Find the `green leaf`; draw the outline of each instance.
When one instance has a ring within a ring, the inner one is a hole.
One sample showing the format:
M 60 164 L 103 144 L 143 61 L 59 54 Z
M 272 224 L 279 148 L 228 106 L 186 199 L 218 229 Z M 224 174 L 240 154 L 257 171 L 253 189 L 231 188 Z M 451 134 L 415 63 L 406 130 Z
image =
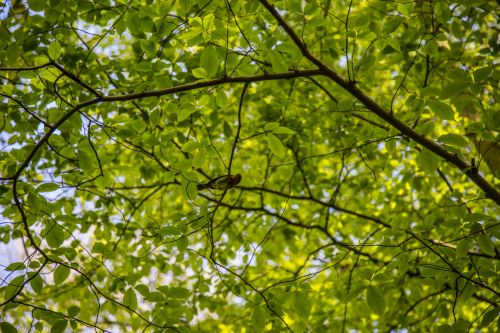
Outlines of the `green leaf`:
M 13 271 L 22 270 L 26 269 L 26 265 L 24 263 L 20 262 L 15 262 L 10 264 L 4 269 L 7 271 Z
M 43 279 L 37 274 L 34 278 L 29 281 L 30 285 L 34 291 L 38 294 L 40 294 L 43 288 Z
M 277 52 L 269 52 L 268 55 L 270 61 L 274 72 L 278 73 L 287 72 L 288 70 L 288 66 L 285 61 L 283 57 Z
M 146 298 L 149 297 L 150 293 L 149 287 L 143 284 L 137 284 L 134 289 L 138 291 L 142 296 Z
M 196 112 L 196 108 L 193 105 L 189 104 L 187 105 L 182 105 L 182 107 L 178 110 L 177 115 L 177 120 L 180 122 L 186 119 L 192 114 L 195 112 Z
M 29 0 L 27 1 L 30 9 L 36 12 L 40 12 L 45 10 L 46 1 L 34 0 Z
M 19 45 L 15 44 L 10 44 L 7 48 L 6 52 L 7 54 L 7 61 L 11 64 L 16 64 L 17 60 L 18 61 L 21 51 Z
M 457 258 L 461 258 L 466 256 L 469 250 L 470 244 L 469 240 L 465 239 L 461 239 L 457 244 L 456 251 L 456 256 Z
M 202 33 L 202 29 L 197 27 L 193 27 L 189 29 L 188 28 L 187 32 L 180 35 L 179 36 L 180 39 L 187 40 L 193 39 L 197 37 Z
M 435 172 L 439 164 L 440 160 L 440 158 L 432 152 L 426 148 L 422 148 L 416 160 L 419 166 L 426 171 L 431 172 Z
M 171 287 L 169 291 L 169 295 L 167 295 L 171 298 L 178 299 L 183 299 L 187 298 L 191 295 L 190 291 L 186 288 L 178 287 Z
M 186 187 L 188 198 L 192 199 L 190 200 L 195 200 L 197 199 L 198 195 L 197 185 L 196 184 L 192 182 L 188 182 Z
M 188 238 L 185 236 L 183 236 L 179 238 L 177 242 L 177 246 L 179 250 L 179 251 L 184 252 L 187 250 L 188 244 Z
M 2 333 L 16 333 L 18 332 L 17 328 L 13 326 L 13 325 L 7 322 L 3 321 L 4 322 L 0 322 L 0 329 Z
M 36 192 L 40 193 L 45 192 L 51 192 L 55 191 L 59 189 L 59 185 L 55 183 L 43 183 L 36 188 Z
M 473 72 L 474 79 L 476 82 L 480 82 L 487 79 L 488 78 L 492 75 L 493 71 L 492 67 L 488 67 L 490 66 L 486 67 L 485 67 L 477 69 Z
M 73 306 L 68 307 L 67 312 L 68 316 L 70 317 L 74 317 L 80 313 L 80 307 L 76 306 L 73 305 Z
M 231 125 L 226 121 L 224 121 L 223 126 L 223 132 L 226 138 L 229 138 L 233 136 L 233 131 Z
M 42 207 L 42 203 L 39 196 L 33 193 L 30 193 L 27 198 L 27 202 L 30 207 L 35 210 L 40 210 Z
M 132 69 L 137 70 L 135 71 L 147 73 L 152 71 L 152 66 L 151 62 L 143 61 L 140 62 L 133 65 L 132 64 Z
M 156 47 L 155 43 L 151 40 L 146 39 L 142 39 L 141 41 L 140 39 L 140 44 L 141 48 L 147 55 L 151 57 L 155 57 L 156 55 Z
M 52 325 L 50 333 L 59 333 L 64 332 L 65 328 L 66 329 L 68 322 L 67 320 L 58 320 Z
M 448 4 L 441 2 L 439 2 L 435 4 L 435 14 L 437 19 L 441 22 L 446 22 L 449 20 L 450 14 L 450 10 Z
M 123 298 L 123 304 L 133 310 L 135 310 L 137 307 L 137 297 L 134 290 L 132 288 L 128 288 L 125 292 Z
M 497 319 L 500 313 L 500 307 L 493 307 L 495 308 L 491 309 L 485 313 L 483 317 L 481 322 L 480 327 L 487 327 L 491 324 L 496 317 Z
M 220 62 L 221 61 L 217 52 L 214 46 L 212 45 L 208 45 L 203 51 L 200 58 L 200 67 L 205 70 L 206 76 L 207 77 L 213 77 L 217 72 Z
M 462 25 L 459 21 L 455 20 L 452 20 L 452 22 L 450 26 L 450 29 L 453 35 L 458 38 L 462 38 L 464 37 L 464 33 Z
M 451 326 L 447 324 L 443 324 L 436 327 L 436 333 L 447 333 L 454 332 Z M 457 333 L 459 333 L 458 331 Z
M 438 140 L 443 143 L 446 144 L 458 147 L 466 147 L 470 144 L 469 143 L 464 136 L 459 135 L 455 134 L 446 134 L 439 137 Z
M 405 16 L 410 16 L 412 13 L 412 7 L 410 3 L 399 3 L 397 6 L 398 11 L 402 13 Z
M 384 25 L 383 30 L 383 31 L 385 34 L 389 34 L 395 31 L 404 20 L 404 17 L 396 16 L 392 16 L 394 17 L 390 17 Z
M 455 114 L 455 113 L 451 107 L 447 104 L 441 101 L 437 100 L 430 100 L 426 101 L 426 105 L 428 105 L 432 111 L 442 119 L 447 120 L 454 120 Z
M 75 216 L 73 215 L 58 215 L 54 218 L 58 221 L 74 224 L 79 223 L 82 221 Z
M 424 54 L 427 55 L 432 56 L 436 56 L 439 52 L 439 48 L 437 43 L 435 39 L 430 39 L 432 40 L 426 41 L 426 43 L 422 49 L 421 49 Z
M 61 265 L 59 265 L 54 272 L 54 281 L 55 285 L 59 285 L 63 283 L 66 280 L 70 273 L 70 269 L 68 267 Z
M 195 68 L 192 72 L 192 73 L 195 78 L 204 79 L 208 78 L 208 75 L 204 68 Z
M 380 289 L 370 286 L 367 289 L 367 295 L 366 293 L 367 302 L 369 306 L 372 311 L 382 317 L 385 311 L 385 300 L 382 293 L 378 290 Z
M 93 162 L 88 154 L 83 150 L 79 150 L 78 153 L 78 159 L 80 168 L 85 171 L 92 171 L 94 168 L 92 161 Z
M 478 244 L 481 251 L 491 256 L 495 256 L 495 246 L 492 240 L 488 236 L 484 235 L 480 235 L 477 239 Z
M 11 297 L 19 291 L 19 290 L 23 285 L 25 281 L 25 275 L 21 275 L 12 279 L 6 287 L 4 287 L 4 298 L 7 299 Z
M 161 114 L 159 108 L 155 108 L 150 114 L 149 117 L 149 121 L 151 126 L 154 127 L 158 125 L 160 121 Z
M 266 319 L 265 312 L 260 306 L 257 305 L 253 307 L 253 308 L 251 316 L 252 327 L 254 330 L 254 332 L 263 332 L 266 323 Z
M 52 43 L 51 44 L 48 49 L 48 53 L 49 57 L 53 60 L 57 60 L 60 56 L 62 52 L 62 48 L 59 42 L 57 40 Z
M 209 157 L 209 154 L 205 151 L 200 151 L 196 152 L 194 157 L 193 160 L 193 164 L 195 168 L 201 168 Z
M 452 328 L 450 332 L 463 333 L 467 333 L 471 324 L 471 323 L 466 320 L 462 319 L 458 319 L 457 321 L 453 323 Z
M 272 131 L 278 128 L 280 124 L 277 122 L 269 122 L 264 125 L 264 131 Z
M 286 154 L 286 149 L 283 145 L 280 139 L 273 134 L 268 134 L 267 136 L 267 140 L 269 148 L 274 154 L 280 157 L 284 157 Z
M 143 32 L 155 32 L 155 28 L 154 23 L 151 17 L 150 16 L 142 15 L 139 21 L 140 22 L 133 22 L 136 24 L 138 23 L 140 28 Z
M 387 45 L 391 46 L 394 50 L 399 51 L 401 51 L 400 45 L 397 40 L 389 38 L 387 40 Z
M 293 306 L 295 311 L 302 319 L 306 320 L 309 316 L 311 312 L 311 303 L 308 296 L 306 292 L 300 291 L 298 291 L 293 293 Z
M 287 127 L 280 126 L 272 130 L 273 133 L 280 134 L 295 134 L 297 133 L 293 130 Z
M 398 274 L 401 275 L 405 275 L 408 270 L 409 265 L 408 262 L 408 255 L 404 254 L 403 254 L 398 257 Z
M 155 303 L 164 302 L 165 300 L 164 296 L 159 292 L 158 291 L 154 291 L 152 292 L 151 292 L 148 298 L 147 297 L 148 301 L 154 302 Z
M 109 253 L 109 246 L 106 246 L 104 243 L 100 242 L 96 242 L 93 245 L 92 250 L 93 251 L 91 252 L 98 253 L 104 254 Z
M 45 238 L 49 246 L 53 248 L 57 248 L 61 246 L 63 243 L 65 239 L 64 229 L 60 226 L 58 224 L 54 224 L 50 227 L 45 228 Z

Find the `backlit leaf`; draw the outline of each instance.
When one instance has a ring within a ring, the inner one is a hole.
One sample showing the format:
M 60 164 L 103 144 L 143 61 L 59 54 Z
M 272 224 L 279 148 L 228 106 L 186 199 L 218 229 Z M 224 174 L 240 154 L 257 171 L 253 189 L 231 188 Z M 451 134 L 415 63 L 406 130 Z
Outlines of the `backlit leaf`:
M 133 310 L 135 310 L 137 307 L 137 297 L 134 290 L 132 288 L 128 288 L 125 292 L 123 298 L 123 304 L 129 308 Z
M 442 119 L 449 120 L 454 120 L 455 116 L 455 114 L 452 108 L 447 104 L 441 101 L 437 100 L 430 100 L 426 101 L 426 105 L 428 105 L 432 112 L 433 112 L 437 115 Z
M 370 285 L 367 289 L 366 297 L 369 306 L 372 311 L 373 312 L 381 316 L 384 314 L 385 310 L 385 300 L 383 295 L 378 288 L 371 286 Z
M 62 52 L 62 48 L 59 42 L 57 40 L 50 44 L 50 45 L 48 49 L 48 53 L 50 58 L 53 60 L 57 60 L 60 56 Z
M 467 147 L 469 144 L 465 137 L 460 135 L 454 134 L 447 134 L 440 136 L 438 140 L 443 143 L 459 147 Z
M 54 282 L 57 286 L 58 285 L 62 283 L 66 280 L 70 273 L 70 269 L 67 267 L 63 265 L 59 265 L 54 272 Z
M 268 134 L 267 137 L 266 135 L 269 148 L 274 154 L 280 157 L 284 157 L 286 153 L 286 149 L 283 145 L 280 139 L 273 134 Z

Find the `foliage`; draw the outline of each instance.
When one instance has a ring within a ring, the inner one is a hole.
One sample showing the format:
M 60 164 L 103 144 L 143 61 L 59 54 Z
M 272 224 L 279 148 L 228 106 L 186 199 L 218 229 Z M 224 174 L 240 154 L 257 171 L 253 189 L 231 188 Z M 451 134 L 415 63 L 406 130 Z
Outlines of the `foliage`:
M 499 162 L 500 112 L 496 106 L 500 73 L 495 57 L 500 49 L 495 0 L 395 1 L 370 0 L 260 1 L 213 0 L 199 1 L 108 0 L 94 1 L 47 0 L 3 1 L 0 17 L 0 141 L 1 241 L 11 249 L 4 257 L 0 294 L 2 332 L 31 331 L 61 332 L 67 330 L 181 332 L 398 332 L 441 332 L 494 331 L 499 324 Z M 242 174 L 241 184 L 213 190 L 202 185 L 219 176 Z

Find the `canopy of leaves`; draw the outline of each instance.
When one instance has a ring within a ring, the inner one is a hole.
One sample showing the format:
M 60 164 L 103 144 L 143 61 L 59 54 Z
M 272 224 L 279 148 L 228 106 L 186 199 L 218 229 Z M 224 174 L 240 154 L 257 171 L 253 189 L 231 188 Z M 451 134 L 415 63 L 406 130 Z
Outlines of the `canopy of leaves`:
M 489 0 L 391 1 L 376 0 L 254 1 L 225 0 L 183 1 L 125 0 L 73 1 L 69 0 L 2 1 L 0 16 L 0 238 L 1 242 L 0 327 L 3 332 L 49 331 L 192 332 L 483 332 L 497 330 L 499 307 L 500 168 L 498 90 L 500 71 L 496 57 L 499 53 L 497 2 Z M 241 183 L 224 189 L 202 189 L 215 177 L 242 174 Z

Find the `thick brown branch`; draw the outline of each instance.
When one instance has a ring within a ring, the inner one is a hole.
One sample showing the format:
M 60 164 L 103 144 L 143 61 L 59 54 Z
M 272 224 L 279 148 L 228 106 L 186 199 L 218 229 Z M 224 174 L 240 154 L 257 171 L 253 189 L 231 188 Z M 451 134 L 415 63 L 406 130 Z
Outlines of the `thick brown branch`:
M 314 69 L 316 70 L 300 70 L 281 73 L 276 73 L 251 76 L 246 76 L 224 77 L 215 79 L 196 82 L 172 87 L 159 90 L 147 91 L 124 95 L 102 97 L 102 102 L 125 101 L 148 97 L 157 97 L 170 94 L 193 90 L 225 84 L 232 83 L 246 83 L 285 79 L 289 79 L 319 75 L 323 75 L 322 71 Z
M 106 96 L 89 100 L 77 105 L 57 121 L 37 143 L 24 161 L 20 166 L 12 178 L 17 178 L 28 165 L 35 154 L 54 132 L 57 129 L 73 115 L 83 108 L 103 102 L 126 101 L 148 97 L 158 97 L 171 94 L 203 88 L 221 85 L 229 83 L 242 83 L 286 79 L 291 79 L 301 77 L 305 77 L 317 75 L 321 75 L 321 71 L 317 70 L 299 70 L 282 73 L 268 74 L 252 76 L 227 77 L 203 81 L 181 85 L 159 90 L 147 91 L 139 93 L 134 93 L 125 95 L 111 96 Z
M 313 63 L 320 69 L 322 74 L 329 78 L 356 98 L 365 105 L 365 107 L 394 127 L 398 129 L 401 133 L 425 147 L 448 162 L 454 165 L 458 168 L 471 180 L 480 188 L 484 191 L 487 197 L 493 200 L 496 204 L 500 206 L 500 193 L 466 162 L 453 153 L 447 150 L 440 145 L 418 133 L 399 119 L 378 104 L 358 88 L 340 75 L 334 70 L 317 58 L 307 49 L 306 45 L 299 37 L 273 6 L 266 0 L 259 0 L 261 3 L 278 22 L 306 58 Z

